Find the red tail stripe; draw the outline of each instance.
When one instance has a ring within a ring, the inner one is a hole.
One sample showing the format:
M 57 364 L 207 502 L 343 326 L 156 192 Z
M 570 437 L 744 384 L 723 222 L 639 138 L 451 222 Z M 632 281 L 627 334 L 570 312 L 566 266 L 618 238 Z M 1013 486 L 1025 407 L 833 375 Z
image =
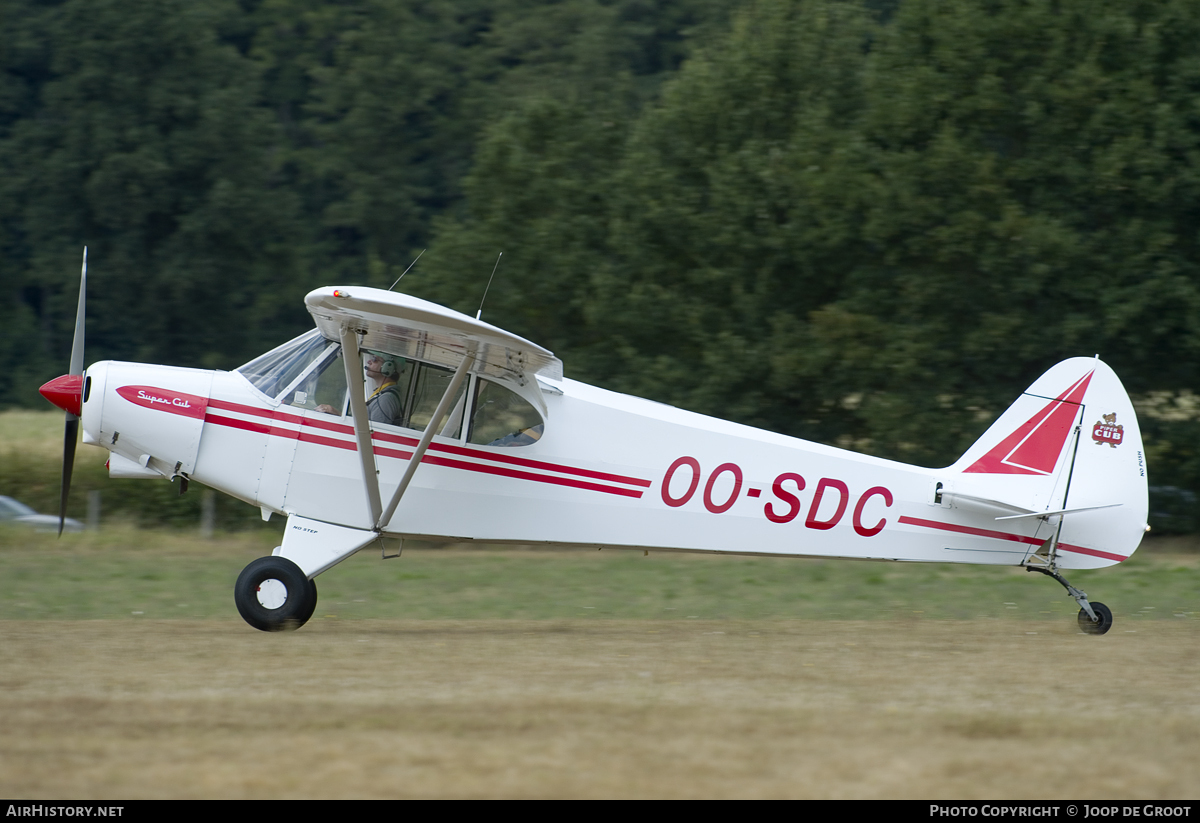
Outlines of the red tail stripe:
M 899 519 L 899 523 L 989 538 L 1006 540 L 1031 545 L 1040 545 L 1044 540 L 1015 534 L 916 518 L 901 515 Z M 1104 558 L 1120 562 L 1128 558 L 1126 556 L 1059 542 L 1058 548 L 1066 551 Z
M 947 531 L 997 539 L 1002 539 L 1032 545 L 1039 545 L 1045 541 L 1034 538 L 1003 532 L 909 517 L 901 515 L 899 519 L 900 523 Z

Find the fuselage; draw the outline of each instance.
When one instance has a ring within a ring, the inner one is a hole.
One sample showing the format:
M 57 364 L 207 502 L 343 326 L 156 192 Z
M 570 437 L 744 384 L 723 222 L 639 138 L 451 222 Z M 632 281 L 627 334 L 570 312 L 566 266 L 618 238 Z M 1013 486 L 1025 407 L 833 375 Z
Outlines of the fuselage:
M 1052 524 L 1037 518 L 998 523 L 994 515 L 952 505 L 938 490 L 952 479 L 946 470 L 907 466 L 721 420 L 573 381 L 537 379 L 522 390 L 544 411 L 544 430 L 537 441 L 518 446 L 473 445 L 465 436 L 435 436 L 384 533 L 461 540 L 780 555 L 823 556 L 1018 565 L 1047 541 Z M 351 415 L 297 408 L 260 392 L 239 372 L 204 371 L 108 361 L 91 366 L 81 418 L 85 441 L 104 448 L 150 475 L 185 476 L 271 512 L 364 530 L 373 529 Z M 372 423 L 372 443 L 382 496 L 389 499 L 410 460 L 421 431 Z M 1121 561 L 1127 554 L 1094 540 L 1072 544 L 1064 539 L 1060 563 L 1067 567 L 1098 567 Z

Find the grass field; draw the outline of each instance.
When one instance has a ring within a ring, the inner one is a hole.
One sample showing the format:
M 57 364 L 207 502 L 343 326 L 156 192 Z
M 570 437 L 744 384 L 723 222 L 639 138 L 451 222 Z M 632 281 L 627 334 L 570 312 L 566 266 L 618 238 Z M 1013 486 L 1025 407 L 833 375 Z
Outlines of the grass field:
M 64 416 L 62 412 L 48 407 L 44 410 L 11 409 L 0 413 L 0 441 L 6 450 L 18 450 L 26 454 L 44 457 L 61 462 L 63 448 Z M 103 452 L 94 449 L 98 458 Z
M 3 625 L 0 749 L 0 793 L 33 798 L 236 797 L 777 797 L 820 798 L 1194 798 L 1198 793 L 1196 684 L 1200 666 L 1194 625 L 1162 621 L 1100 639 L 1071 633 L 1058 621 L 963 621 L 389 620 L 319 621 L 294 634 L 258 634 L 233 619 L 205 621 L 9 621 Z
M 1075 626 L 1075 605 L 1054 582 L 1012 569 L 612 552 L 409 548 L 398 561 L 362 553 L 320 577 L 317 616 L 298 633 L 262 634 L 243 624 L 232 604 L 232 584 L 242 565 L 271 549 L 271 535 L 255 532 L 206 542 L 188 534 L 108 528 L 63 539 L 5 531 L 0 543 L 0 795 L 39 798 L 233 797 L 552 797 L 1193 798 L 1200 794 L 1200 555 L 1188 543 L 1153 542 L 1121 566 L 1071 578 L 1114 610 L 1116 625 L 1106 637 L 1082 636 Z
M 1078 608 L 1057 583 L 1017 568 L 813 559 L 715 556 L 652 552 L 476 548 L 406 549 L 402 558 L 383 561 L 376 552 L 364 551 L 318 577 L 319 603 L 314 619 L 619 619 L 1060 619 L 1070 624 Z M 0 529 L 0 619 L 222 619 L 231 615 L 233 582 L 247 562 L 270 552 L 278 538 L 265 532 L 234 533 L 209 542 L 189 533 L 115 527 L 61 537 Z M 1120 632 L 1152 619 L 1195 621 L 1200 617 L 1200 554 L 1187 539 L 1152 541 L 1119 567 L 1071 574 L 1072 582 L 1112 608 Z

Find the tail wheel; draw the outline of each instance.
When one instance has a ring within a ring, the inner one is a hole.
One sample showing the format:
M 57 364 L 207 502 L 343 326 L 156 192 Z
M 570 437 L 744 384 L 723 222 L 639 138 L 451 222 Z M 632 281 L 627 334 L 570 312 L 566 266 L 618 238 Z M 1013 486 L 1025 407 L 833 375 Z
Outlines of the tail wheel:
M 317 600 L 316 586 L 293 561 L 281 557 L 269 556 L 252 561 L 242 572 L 235 585 L 235 602 L 241 616 L 253 627 L 263 631 L 281 631 L 298 629 L 313 615 Z
M 1077 617 L 1080 630 L 1085 634 L 1102 635 L 1108 632 L 1113 623 L 1113 617 L 1110 609 L 1102 603 L 1094 602 L 1090 604 L 1098 619 L 1095 623 L 1084 609 L 1080 609 Z

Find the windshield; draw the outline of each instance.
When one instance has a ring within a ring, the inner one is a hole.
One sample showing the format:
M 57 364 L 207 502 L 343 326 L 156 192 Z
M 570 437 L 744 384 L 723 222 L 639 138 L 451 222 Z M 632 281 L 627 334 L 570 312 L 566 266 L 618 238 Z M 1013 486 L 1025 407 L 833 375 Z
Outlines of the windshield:
M 237 371 L 248 379 L 258 390 L 271 397 L 276 397 L 287 388 L 323 353 L 333 344 L 323 338 L 316 328 L 241 366 Z

